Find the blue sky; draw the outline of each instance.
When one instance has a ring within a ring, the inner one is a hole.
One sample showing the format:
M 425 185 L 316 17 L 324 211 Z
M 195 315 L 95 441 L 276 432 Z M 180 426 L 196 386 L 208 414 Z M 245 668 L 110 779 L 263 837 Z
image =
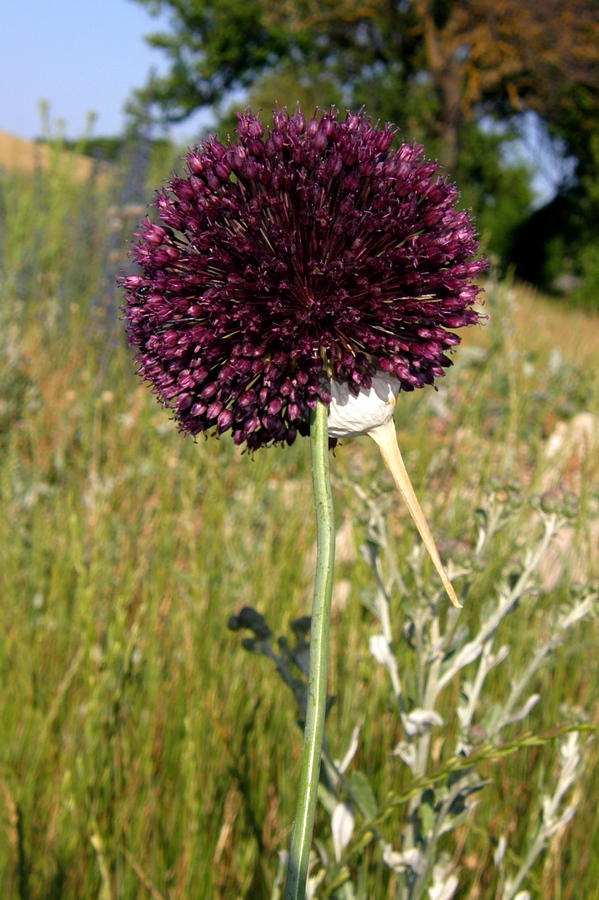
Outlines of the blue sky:
M 159 22 L 150 16 L 144 7 L 128 0 L 0 0 L 0 129 L 29 139 L 40 134 L 39 100 L 49 101 L 51 120 L 64 119 L 67 137 L 76 138 L 85 130 L 87 112 L 94 111 L 97 115 L 95 134 L 118 134 L 123 124 L 123 106 L 132 89 L 143 84 L 151 67 L 163 72 L 166 68 L 162 53 L 149 47 L 143 39 L 144 35 L 159 29 Z M 195 134 L 194 124 L 187 123 L 178 127 L 178 135 L 182 138 Z

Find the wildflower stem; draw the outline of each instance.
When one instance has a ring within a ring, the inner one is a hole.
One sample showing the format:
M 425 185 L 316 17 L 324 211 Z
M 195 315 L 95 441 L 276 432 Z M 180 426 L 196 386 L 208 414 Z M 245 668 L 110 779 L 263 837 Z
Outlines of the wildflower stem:
M 305 896 L 324 733 L 328 660 L 328 649 L 330 614 L 334 564 L 335 538 L 333 508 L 329 476 L 328 448 L 327 409 L 320 401 L 311 416 L 310 432 L 312 473 L 317 531 L 317 557 L 311 623 L 310 656 L 304 737 L 296 813 L 291 839 L 285 895 L 285 900 L 304 900 Z

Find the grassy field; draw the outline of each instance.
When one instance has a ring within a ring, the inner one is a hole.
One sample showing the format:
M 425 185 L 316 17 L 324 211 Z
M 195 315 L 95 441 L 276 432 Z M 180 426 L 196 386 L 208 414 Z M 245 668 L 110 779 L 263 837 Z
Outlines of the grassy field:
M 309 613 L 314 545 L 308 445 L 300 440 L 292 448 L 241 455 L 228 439 L 185 441 L 136 376 L 118 318 L 117 273 L 126 266 L 126 240 L 135 225 L 135 205 L 127 191 L 131 177 L 73 179 L 66 158 L 56 155 L 41 172 L 3 174 L 0 184 L 0 816 L 0 888 L 6 899 L 266 898 L 291 828 L 301 740 L 290 695 L 264 660 L 246 653 L 226 626 L 229 616 L 247 604 L 263 612 L 275 633 L 289 634 L 290 620 Z M 522 288 L 490 282 L 487 292 L 488 326 L 469 333 L 441 390 L 400 397 L 396 420 L 408 467 L 442 549 L 475 541 L 475 509 L 493 477 L 518 483 L 523 502 L 487 556 L 463 615 L 466 626 L 536 521 L 528 499 L 549 487 L 579 496 L 578 515 L 539 575 L 541 613 L 515 612 L 501 638 L 512 643 L 514 660 L 540 639 L 551 612 L 567 599 L 573 581 L 585 582 L 598 575 L 599 472 L 596 417 L 599 395 L 599 319 L 559 307 Z M 378 797 L 409 784 L 409 772 L 391 752 L 400 737 L 386 682 L 367 650 L 374 620 L 360 601 L 374 577 L 359 553 L 368 517 L 352 485 L 387 498 L 388 526 L 400 562 L 415 542 L 406 514 L 389 490 L 374 448 L 361 439 L 338 448 L 332 462 L 340 548 L 332 634 L 330 690 L 337 698 L 327 724 L 332 755 L 342 756 L 356 722 L 363 723 L 355 765 L 368 772 Z M 463 843 L 457 898 L 498 897 L 493 855 L 500 835 L 508 835 L 514 865 L 532 821 L 543 783 L 555 772 L 556 746 L 552 741 L 482 765 L 488 782 L 470 824 L 456 834 Z M 577 814 L 555 835 L 524 886 L 534 898 L 599 898 L 599 742 L 588 748 L 585 775 L 576 785 Z M 576 715 L 599 726 L 599 635 L 595 621 L 578 626 L 534 683 L 543 700 L 512 732 L 547 732 Z M 364 859 L 362 897 L 394 897 L 393 879 L 374 851 Z M 392 628 L 400 636 L 403 614 L 396 603 Z M 327 819 L 319 813 L 319 838 L 328 842 Z M 562 434 L 561 453 L 547 450 L 554 435 Z M 505 689 L 505 670 L 493 682 L 496 692 Z M 398 834 L 405 811 L 398 809 L 394 819 Z

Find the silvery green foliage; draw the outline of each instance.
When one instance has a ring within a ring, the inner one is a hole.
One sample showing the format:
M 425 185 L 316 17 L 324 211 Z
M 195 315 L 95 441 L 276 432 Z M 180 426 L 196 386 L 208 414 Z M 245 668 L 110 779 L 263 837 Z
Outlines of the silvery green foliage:
M 593 614 L 599 595 L 596 582 L 577 587 L 567 605 L 546 613 L 552 625 L 526 658 L 510 661 L 510 646 L 500 641 L 501 624 L 519 607 L 526 606 L 527 616 L 543 595 L 538 586 L 538 568 L 554 537 L 572 516 L 570 500 L 550 493 L 534 502 L 539 525 L 512 556 L 488 599 L 468 594 L 497 534 L 509 525 L 521 503 L 518 486 L 492 481 L 477 514 L 477 536 L 468 552 L 456 547 L 446 569 L 464 603 L 475 605 L 481 614 L 472 634 L 461 620 L 460 611 L 449 606 L 443 587 L 425 576 L 426 551 L 415 543 L 407 559 L 409 579 L 402 577 L 388 536 L 384 511 L 385 497 L 369 495 L 358 485 L 352 485 L 367 513 L 367 536 L 361 550 L 374 575 L 374 588 L 360 598 L 378 625 L 367 642 L 374 664 L 385 668 L 404 736 L 391 751 L 410 770 L 411 786 L 406 799 L 376 798 L 367 775 L 351 766 L 360 743 L 360 724 L 356 724 L 342 759 L 333 760 L 325 740 L 319 799 L 330 820 L 327 834 L 316 831 L 307 896 L 367 900 L 366 888 L 352 879 L 367 846 L 377 843 L 381 861 L 395 874 L 398 900 L 452 900 L 460 885 L 460 866 L 455 853 L 449 858 L 439 847 L 441 837 L 471 821 L 479 792 L 486 786 L 475 765 L 481 755 L 496 756 L 507 738 L 506 728 L 524 722 L 542 697 L 530 689 L 536 674 L 577 623 Z M 574 727 L 585 719 L 582 713 L 559 745 L 559 774 L 555 785 L 547 781 L 529 845 L 508 848 L 506 835 L 500 837 L 494 858 L 500 900 L 525 900 L 530 894 L 521 888 L 533 864 L 556 832 L 566 826 L 577 808 L 570 789 L 583 770 L 585 741 Z M 309 656 L 309 618 L 292 622 L 293 643 L 282 637 L 276 641 L 261 615 L 247 608 L 229 622 L 232 629 L 248 628 L 253 636 L 243 639 L 244 648 L 269 658 L 295 697 L 299 725 L 303 724 Z M 490 672 L 511 662 L 509 687 L 504 696 L 491 702 L 486 692 Z M 406 808 L 402 833 L 386 833 L 385 818 L 392 805 Z M 444 763 L 431 760 L 434 739 L 452 734 L 453 746 L 444 745 Z M 459 682 L 458 703 L 443 717 L 439 711 L 443 694 L 455 694 Z M 398 620 L 396 598 L 401 598 L 403 622 Z M 278 880 L 273 890 L 273 900 L 281 894 Z M 514 750 L 513 728 L 508 737 Z
M 361 552 L 373 570 L 377 588 L 363 600 L 379 622 L 380 630 L 368 639 L 375 662 L 386 668 L 405 736 L 392 751 L 407 765 L 417 785 L 432 771 L 431 748 L 434 733 L 446 725 L 438 711 L 440 697 L 458 678 L 460 690 L 455 713 L 460 728 L 446 728 L 446 734 L 456 734 L 451 770 L 443 780 L 414 792 L 408 803 L 404 832 L 383 845 L 382 860 L 400 876 L 400 900 L 415 900 L 426 895 L 432 900 L 451 900 L 459 885 L 459 864 L 442 860 L 438 850 L 440 836 L 468 821 L 477 802 L 476 795 L 486 784 L 468 759 L 475 751 L 501 744 L 506 727 L 523 721 L 542 697 L 529 689 L 539 669 L 577 623 L 592 614 L 598 595 L 596 584 L 580 588 L 566 607 L 547 614 L 553 618 L 547 637 L 532 650 L 529 658 L 515 663 L 510 670 L 510 688 L 501 700 L 490 703 L 485 698 L 486 678 L 495 667 L 506 664 L 511 648 L 498 642 L 498 632 L 504 619 L 525 602 L 529 608 L 540 600 L 536 574 L 552 540 L 573 513 L 555 494 L 535 502 L 541 526 L 538 533 L 525 542 L 495 587 L 494 596 L 485 602 L 473 597 L 481 612 L 475 635 L 460 624 L 460 611 L 447 606 L 442 586 L 436 588 L 424 578 L 425 549 L 414 545 L 408 562 L 416 592 L 409 595 L 394 560 L 379 500 L 354 487 L 369 512 L 368 535 Z M 496 860 L 501 884 L 501 900 L 524 900 L 528 892 L 518 891 L 530 869 L 555 832 L 566 825 L 575 813 L 576 802 L 566 796 L 583 769 L 584 755 L 579 734 L 572 730 L 559 746 L 560 770 L 557 785 L 544 791 L 537 828 L 527 848 L 514 848 L 522 862 L 515 873 L 505 863 L 506 838 L 502 839 Z M 448 573 L 465 601 L 477 572 L 484 568 L 484 555 L 495 535 L 507 525 L 519 503 L 519 486 L 492 484 L 477 515 L 478 531 L 476 542 L 465 562 L 448 564 Z M 392 631 L 389 609 L 392 596 L 401 595 L 407 616 L 400 635 Z M 417 671 L 409 692 L 402 683 L 402 667 Z
M 564 805 L 564 796 L 574 784 L 581 770 L 582 766 L 578 731 L 571 731 L 560 744 L 560 772 L 558 780 L 552 792 L 544 793 L 537 827 L 532 837 L 526 855 L 516 873 L 510 877 L 505 878 L 504 861 L 504 852 L 496 856 L 495 862 L 500 872 L 502 883 L 501 900 L 525 900 L 530 897 L 530 893 L 518 889 L 538 855 L 544 850 L 550 838 L 570 821 L 576 812 L 576 800 Z M 504 837 L 502 846 L 505 850 L 506 843 Z

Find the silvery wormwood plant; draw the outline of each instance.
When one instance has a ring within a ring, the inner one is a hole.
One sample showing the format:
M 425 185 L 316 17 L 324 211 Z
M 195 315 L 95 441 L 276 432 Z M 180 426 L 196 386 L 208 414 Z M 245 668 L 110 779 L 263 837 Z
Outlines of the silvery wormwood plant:
M 395 874 L 397 900 L 451 900 L 460 884 L 459 854 L 465 840 L 458 841 L 451 857 L 445 852 L 448 834 L 471 821 L 479 792 L 486 784 L 479 772 L 481 761 L 501 757 L 549 739 L 527 732 L 518 737 L 505 734 L 508 727 L 523 722 L 542 697 L 530 689 L 536 675 L 576 624 L 596 611 L 599 587 L 595 582 L 573 588 L 570 603 L 546 613 L 551 625 L 527 657 L 508 662 L 512 648 L 499 642 L 501 625 L 517 608 L 527 604 L 527 614 L 543 597 L 536 574 L 553 539 L 575 511 L 569 496 L 561 504 L 553 494 L 535 503 L 541 526 L 518 550 L 486 601 L 476 600 L 480 613 L 474 635 L 460 620 L 459 608 L 445 609 L 443 586 L 424 577 L 424 545 L 415 543 L 407 560 L 414 589 L 409 592 L 397 565 L 385 521 L 386 496 L 372 496 L 355 484 L 351 485 L 367 513 L 367 537 L 360 550 L 373 572 L 375 589 L 363 593 L 362 600 L 379 626 L 368 642 L 373 659 L 386 670 L 404 736 L 392 752 L 410 771 L 410 783 L 400 795 L 391 790 L 380 803 L 364 771 L 349 771 L 360 742 L 360 725 L 356 723 L 344 758 L 333 760 L 325 740 L 318 798 L 329 817 L 329 834 L 317 834 L 311 860 L 307 896 L 359 900 L 368 896 L 359 873 L 366 849 L 377 844 L 381 860 Z M 584 714 L 579 712 L 577 723 L 559 730 L 557 783 L 544 786 L 535 826 L 527 846 L 514 848 L 508 865 L 507 838 L 500 836 L 494 856 L 497 878 L 496 896 L 502 900 L 525 900 L 531 895 L 520 887 L 553 835 L 571 819 L 577 809 L 570 790 L 582 773 L 585 759 Z M 309 657 L 309 617 L 292 622 L 293 644 L 281 636 L 273 645 L 273 634 L 261 614 L 247 607 L 229 621 L 231 630 L 247 629 L 252 635 L 243 639 L 243 648 L 268 657 L 293 693 L 301 726 L 304 718 Z M 517 486 L 491 484 L 477 513 L 478 535 L 465 560 L 448 564 L 448 575 L 461 586 L 460 599 L 466 600 L 497 534 L 513 520 L 521 503 Z M 489 672 L 511 662 L 509 686 L 504 695 L 490 699 Z M 448 739 L 443 763 L 433 762 L 431 748 L 433 730 L 444 729 Z M 459 683 L 458 701 L 443 718 L 438 711 L 449 687 L 454 695 L 456 679 Z M 406 809 L 401 833 L 388 833 L 390 814 L 399 807 Z M 389 605 L 398 595 L 402 597 L 403 623 L 392 622 Z M 280 898 L 285 859 L 272 890 L 272 899 Z

